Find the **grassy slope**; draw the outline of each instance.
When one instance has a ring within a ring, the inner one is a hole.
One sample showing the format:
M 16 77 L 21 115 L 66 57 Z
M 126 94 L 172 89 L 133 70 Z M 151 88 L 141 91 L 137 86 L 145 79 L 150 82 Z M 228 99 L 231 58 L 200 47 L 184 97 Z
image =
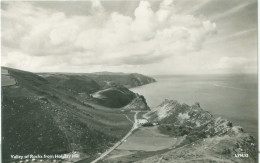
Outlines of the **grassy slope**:
M 13 86 L 3 87 L 2 108 L 2 117 L 3 127 L 2 131 L 3 141 L 3 159 L 9 159 L 9 154 L 32 154 L 65 153 L 74 150 L 83 152 L 92 155 L 98 152 L 102 152 L 127 133 L 130 129 L 132 125 L 121 112 L 108 108 L 99 105 L 90 100 L 85 100 L 83 104 L 81 99 L 74 95 L 84 92 L 86 96 L 90 93 L 101 89 L 101 86 L 93 80 L 86 77 L 70 76 L 66 80 L 54 78 L 49 80 L 32 73 L 12 69 L 8 69 L 10 75 L 18 82 Z

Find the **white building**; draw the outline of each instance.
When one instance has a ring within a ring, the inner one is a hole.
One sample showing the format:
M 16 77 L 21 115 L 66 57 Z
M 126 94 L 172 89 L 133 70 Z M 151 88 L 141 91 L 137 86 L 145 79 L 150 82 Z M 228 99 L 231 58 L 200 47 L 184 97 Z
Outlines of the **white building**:
M 139 125 L 142 125 L 148 122 L 148 120 L 144 119 L 138 119 L 137 122 Z

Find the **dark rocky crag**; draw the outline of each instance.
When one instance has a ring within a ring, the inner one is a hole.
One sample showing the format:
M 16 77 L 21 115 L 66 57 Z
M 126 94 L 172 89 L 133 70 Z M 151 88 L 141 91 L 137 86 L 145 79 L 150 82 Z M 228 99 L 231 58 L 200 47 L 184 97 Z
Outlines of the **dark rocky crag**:
M 149 105 L 148 107 L 145 97 L 144 99 L 144 96 L 136 94 L 136 96 L 129 104 L 124 107 L 125 112 L 126 111 L 129 110 L 133 110 L 146 111 L 150 111 Z
M 145 116 L 152 122 L 157 122 L 160 124 L 158 128 L 163 133 L 175 137 L 184 137 L 185 139 L 177 146 L 168 152 L 145 159 L 139 162 L 147 162 L 151 163 L 160 161 L 161 162 L 213 162 L 253 162 L 257 162 L 257 144 L 254 138 L 247 133 L 239 126 L 233 126 L 231 122 L 220 117 L 216 118 L 208 112 L 201 109 L 199 103 L 192 106 L 189 106 L 185 104 L 181 104 L 176 101 L 170 100 L 166 100 L 156 108 L 155 108 Z M 235 157 L 241 154 L 249 157 Z

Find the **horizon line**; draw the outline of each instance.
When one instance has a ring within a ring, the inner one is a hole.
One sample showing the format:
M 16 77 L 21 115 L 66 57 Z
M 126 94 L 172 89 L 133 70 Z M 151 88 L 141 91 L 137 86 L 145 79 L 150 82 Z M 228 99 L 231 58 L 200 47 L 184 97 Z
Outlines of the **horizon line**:
M 190 76 L 208 75 L 257 75 L 258 77 L 258 72 L 241 72 L 223 73 L 182 73 L 164 74 L 152 74 L 146 73 L 132 72 L 128 72 L 110 71 L 104 71 L 86 72 L 63 72 L 59 71 L 55 72 L 49 72 L 35 71 L 31 71 L 20 69 L 5 66 L 1 66 L 1 69 L 4 68 L 14 69 L 22 71 L 25 71 L 33 73 L 65 73 L 82 74 L 89 74 L 94 73 L 92 74 L 99 73 L 113 73 L 130 74 L 136 74 L 134 73 L 141 74 L 151 76 Z

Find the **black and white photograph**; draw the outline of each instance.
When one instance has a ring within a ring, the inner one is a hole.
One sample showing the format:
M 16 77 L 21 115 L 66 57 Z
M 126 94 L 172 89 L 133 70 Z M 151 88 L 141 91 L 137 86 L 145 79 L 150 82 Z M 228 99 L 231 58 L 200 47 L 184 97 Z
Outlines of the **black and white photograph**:
M 0 162 L 7 163 L 132 163 L 258 163 L 258 10 L 258 0 L 86 0 L 76 1 L 72 0 L 56 1 L 45 0 L 27 1 L 20 0 L 12 1 L 1 1 L 1 103 Z

